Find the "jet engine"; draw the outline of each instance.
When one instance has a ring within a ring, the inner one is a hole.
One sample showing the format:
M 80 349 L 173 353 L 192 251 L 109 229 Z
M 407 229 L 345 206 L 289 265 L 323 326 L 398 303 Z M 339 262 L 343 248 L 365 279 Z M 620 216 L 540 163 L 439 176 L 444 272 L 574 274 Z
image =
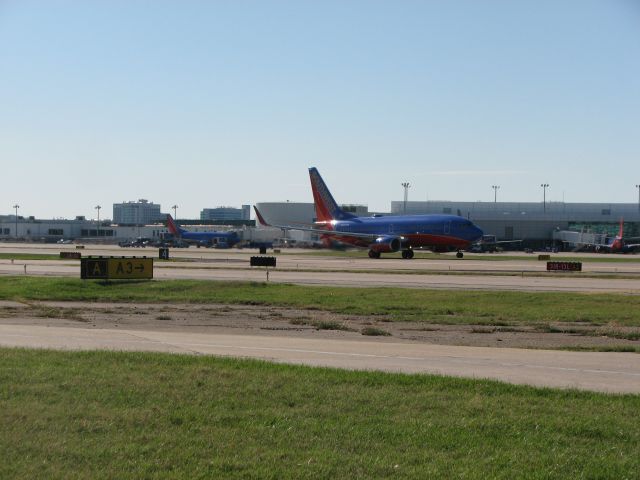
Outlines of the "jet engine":
M 383 236 L 377 238 L 374 243 L 370 245 L 370 249 L 375 252 L 380 253 L 390 253 L 399 251 L 401 247 L 401 238 L 396 236 Z

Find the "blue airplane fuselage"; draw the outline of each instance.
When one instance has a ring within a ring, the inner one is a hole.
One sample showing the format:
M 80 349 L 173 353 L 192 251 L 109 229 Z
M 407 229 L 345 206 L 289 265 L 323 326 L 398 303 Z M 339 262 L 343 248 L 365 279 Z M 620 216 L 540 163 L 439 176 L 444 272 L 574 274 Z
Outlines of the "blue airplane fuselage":
M 386 236 L 389 240 L 400 237 L 404 245 L 415 247 L 428 247 L 445 250 L 466 248 L 472 243 L 481 239 L 483 232 L 470 221 L 462 217 L 451 215 L 422 215 L 382 216 L 372 217 L 356 217 L 346 220 L 336 220 L 316 223 L 336 233 L 330 236 L 341 242 L 366 247 L 371 243 L 365 239 L 355 237 L 341 236 L 339 232 L 379 235 L 383 244 Z
M 238 235 L 234 232 L 189 232 L 181 228 L 179 238 L 185 240 L 208 245 L 225 244 L 231 246 L 238 242 Z

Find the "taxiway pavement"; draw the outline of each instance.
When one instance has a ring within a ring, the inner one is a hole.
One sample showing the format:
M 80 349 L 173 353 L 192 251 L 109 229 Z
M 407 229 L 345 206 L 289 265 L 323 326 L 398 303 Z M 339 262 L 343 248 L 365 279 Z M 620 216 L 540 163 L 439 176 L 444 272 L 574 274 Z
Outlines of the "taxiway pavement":
M 494 379 L 516 384 L 562 388 L 569 388 L 614 393 L 640 393 L 640 355 L 625 353 L 599 352 L 577 352 L 499 348 L 451 346 L 421 344 L 315 339 L 305 339 L 285 337 L 244 335 L 185 333 L 134 330 L 92 329 L 15 325 L 0 325 L 0 345 L 7 347 L 47 348 L 69 350 L 87 350 L 150 351 L 254 358 L 284 363 L 362 370 L 376 370 L 392 372 L 438 374 L 483 379 Z

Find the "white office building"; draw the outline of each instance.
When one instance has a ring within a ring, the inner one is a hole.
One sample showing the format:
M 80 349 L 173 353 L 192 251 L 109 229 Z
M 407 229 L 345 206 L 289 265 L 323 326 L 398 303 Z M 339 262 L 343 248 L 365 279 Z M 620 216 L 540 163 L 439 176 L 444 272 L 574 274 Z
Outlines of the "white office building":
M 161 208 L 159 204 L 155 204 L 144 199 L 139 200 L 113 204 L 113 223 L 121 225 L 146 225 L 164 221 L 164 214 L 161 213 Z
M 228 207 L 222 206 L 214 208 L 205 208 L 200 212 L 200 220 L 205 221 L 250 220 L 250 205 L 242 205 L 241 208 Z

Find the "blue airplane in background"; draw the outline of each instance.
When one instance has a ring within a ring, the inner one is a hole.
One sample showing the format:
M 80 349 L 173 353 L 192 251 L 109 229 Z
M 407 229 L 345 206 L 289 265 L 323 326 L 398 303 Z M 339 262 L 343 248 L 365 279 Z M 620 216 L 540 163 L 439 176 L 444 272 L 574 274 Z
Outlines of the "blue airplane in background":
M 228 248 L 239 242 L 239 238 L 236 232 L 223 232 L 219 231 L 207 232 L 190 232 L 178 226 L 170 214 L 167 214 L 167 226 L 170 232 L 174 237 L 187 242 L 209 247 Z
M 414 258 L 414 249 L 422 248 L 437 252 L 457 251 L 457 258 L 463 258 L 462 251 L 482 238 L 483 232 L 469 220 L 459 216 L 435 214 L 359 217 L 343 210 L 337 204 L 316 168 L 312 167 L 309 171 L 317 219 L 313 226 L 308 227 L 288 225 L 269 225 L 254 205 L 258 221 L 263 225 L 286 229 L 307 231 L 317 233 L 326 241 L 333 240 L 358 247 L 369 248 L 369 258 L 380 258 L 382 253 L 390 253 L 402 250 L 402 257 L 406 259 Z

